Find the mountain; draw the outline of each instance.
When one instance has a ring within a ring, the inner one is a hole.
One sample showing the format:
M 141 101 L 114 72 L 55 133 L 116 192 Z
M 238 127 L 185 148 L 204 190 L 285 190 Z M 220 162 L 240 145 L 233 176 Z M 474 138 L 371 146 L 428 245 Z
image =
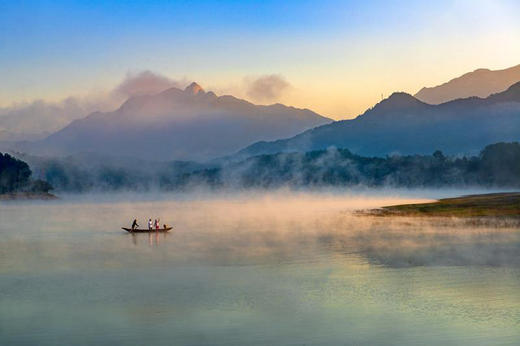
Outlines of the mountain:
M 295 187 L 344 186 L 369 186 L 438 188 L 443 186 L 460 187 L 472 186 L 509 188 L 520 187 L 520 142 L 496 143 L 483 148 L 478 156 L 446 156 L 437 151 L 428 155 L 405 155 L 384 157 L 366 157 L 353 154 L 347 149 L 332 149 L 312 151 L 301 153 L 294 152 L 260 155 L 247 158 L 241 161 L 228 161 L 216 166 L 192 171 L 166 182 L 162 187 L 175 189 L 184 186 L 209 186 L 223 188 L 279 188 L 283 186 Z
M 417 188 L 462 187 L 472 186 L 509 188 L 520 187 L 520 143 L 511 143 L 496 143 L 483 148 L 479 156 L 463 157 L 446 156 L 439 152 L 427 155 L 415 155 L 392 156 L 384 158 L 358 156 L 345 149 L 331 149 L 299 153 L 280 153 L 250 157 L 240 161 L 222 161 L 218 163 L 199 163 L 183 161 L 159 162 L 94 154 L 82 154 L 61 158 L 47 158 L 16 154 L 16 158 L 29 164 L 34 176 L 49 182 L 58 192 L 117 191 L 186 191 L 208 187 L 222 189 L 299 187 L 348 186 L 376 186 Z M 11 178 L 17 179 L 17 174 L 11 174 Z M 3 158 L 0 152 L 0 165 Z
M 171 88 L 157 94 L 131 97 L 114 112 L 95 112 L 82 119 L 76 120 L 61 130 L 40 141 L 21 144 L 18 150 L 40 155 L 64 155 L 87 152 L 136 157 L 151 160 L 205 160 L 228 154 L 259 140 L 270 140 L 294 135 L 310 128 L 328 123 L 333 121 L 306 109 L 298 109 L 278 104 L 266 106 L 259 106 L 231 96 L 218 96 L 211 92 L 205 92 L 197 83 L 193 83 L 184 90 Z
M 520 65 L 506 69 L 500 70 L 478 69 L 472 72 L 463 75 L 439 86 L 422 88 L 415 96 L 417 99 L 430 104 L 439 104 L 461 98 L 465 98 L 475 96 L 483 98 L 487 97 L 495 93 L 502 92 L 515 83 L 520 81 Z
M 405 154 L 430 154 L 436 150 L 441 150 L 449 154 L 477 154 L 482 147 L 492 143 L 506 141 L 518 141 L 520 137 L 520 81 L 502 93 L 494 94 L 484 99 L 475 97 L 455 100 L 439 105 L 432 105 L 425 103 L 406 93 L 395 93 L 355 119 L 339 121 L 312 129 L 290 138 L 270 142 L 264 141 L 256 143 L 244 149 L 237 154 L 238 158 L 254 155 L 296 151 L 301 152 L 325 149 L 329 147 L 346 148 L 359 155 L 382 156 L 394 153 Z

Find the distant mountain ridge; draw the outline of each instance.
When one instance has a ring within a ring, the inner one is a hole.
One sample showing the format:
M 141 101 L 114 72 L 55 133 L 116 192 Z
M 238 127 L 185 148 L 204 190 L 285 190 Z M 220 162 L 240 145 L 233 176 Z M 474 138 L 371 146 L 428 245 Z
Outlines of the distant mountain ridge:
M 515 83 L 520 81 L 520 65 L 501 70 L 478 69 L 451 80 L 438 86 L 432 87 L 425 87 L 415 94 L 416 98 L 424 102 L 431 104 L 441 104 L 452 100 L 476 96 L 477 97 L 486 98 L 492 94 L 501 92 L 505 90 Z
M 264 141 L 253 144 L 238 153 L 237 157 L 251 156 L 263 154 L 272 154 L 280 152 L 302 152 L 325 149 L 329 147 L 346 148 L 359 155 L 370 156 L 383 156 L 394 153 L 405 154 L 430 154 L 437 149 L 449 154 L 476 154 L 483 147 L 489 144 L 504 141 L 520 141 L 520 81 L 501 93 L 494 94 L 485 99 L 476 97 L 455 100 L 439 105 L 431 105 L 423 102 L 408 94 L 399 92 L 382 101 L 355 119 L 339 121 L 312 129 L 290 138 L 270 142 Z
M 74 121 L 61 130 L 40 141 L 21 144 L 18 150 L 40 155 L 66 155 L 87 152 L 136 157 L 155 160 L 205 160 L 235 152 L 241 148 L 259 140 L 271 140 L 294 135 L 310 128 L 328 123 L 332 120 L 306 109 L 299 109 L 278 104 L 261 106 L 230 96 L 218 96 L 211 92 L 205 92 L 201 86 L 194 82 L 184 89 L 171 88 L 157 94 L 131 97 L 119 109 L 108 113 L 96 112 L 84 118 Z

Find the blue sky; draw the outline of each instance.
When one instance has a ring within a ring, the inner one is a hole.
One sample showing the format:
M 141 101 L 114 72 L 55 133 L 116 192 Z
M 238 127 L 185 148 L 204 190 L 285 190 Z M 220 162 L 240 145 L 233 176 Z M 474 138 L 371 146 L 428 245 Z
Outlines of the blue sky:
M 0 107 L 16 102 L 41 98 L 53 100 L 113 87 L 130 71 L 151 70 L 175 79 L 196 80 L 207 88 L 240 95 L 240 84 L 244 77 L 280 73 L 293 87 L 291 93 L 282 97 L 281 102 L 307 107 L 335 117 L 356 114 L 379 99 L 381 95 L 397 90 L 413 93 L 423 86 L 430 86 L 480 67 L 503 68 L 520 63 L 520 25 L 517 17 L 520 12 L 520 3 L 513 1 L 370 1 L 56 1 L 0 1 Z

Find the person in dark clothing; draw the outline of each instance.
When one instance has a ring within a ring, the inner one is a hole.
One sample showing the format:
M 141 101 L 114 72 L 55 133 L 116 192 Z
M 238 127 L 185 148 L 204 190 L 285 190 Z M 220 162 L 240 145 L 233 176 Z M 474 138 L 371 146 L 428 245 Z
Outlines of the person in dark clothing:
M 132 225 L 132 230 L 134 230 L 139 226 L 136 219 L 134 219 Z

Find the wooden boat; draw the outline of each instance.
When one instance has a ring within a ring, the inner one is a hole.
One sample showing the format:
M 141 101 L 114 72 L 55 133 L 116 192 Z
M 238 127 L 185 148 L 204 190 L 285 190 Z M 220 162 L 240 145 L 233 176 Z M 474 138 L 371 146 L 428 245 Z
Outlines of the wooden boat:
M 156 229 L 155 228 L 150 230 L 148 229 L 139 229 L 137 228 L 133 230 L 130 228 L 122 227 L 122 229 L 130 233 L 147 233 L 162 232 L 166 232 L 170 231 L 173 227 L 169 227 Z

